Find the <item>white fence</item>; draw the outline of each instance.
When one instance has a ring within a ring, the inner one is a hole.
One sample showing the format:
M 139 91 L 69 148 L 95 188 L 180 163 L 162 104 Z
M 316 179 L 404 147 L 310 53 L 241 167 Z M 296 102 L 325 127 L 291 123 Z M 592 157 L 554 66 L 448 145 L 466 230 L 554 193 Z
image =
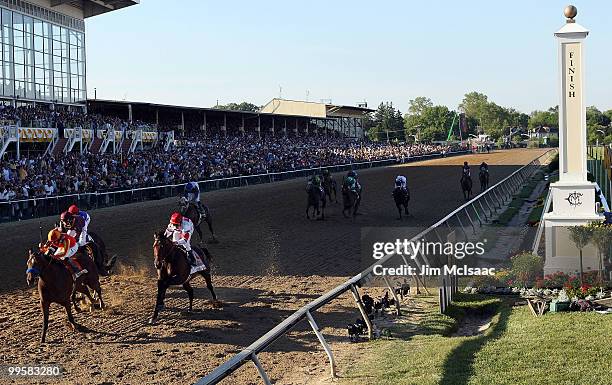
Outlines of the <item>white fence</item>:
M 198 385 L 216 384 L 249 361 L 253 362 L 265 384 L 272 384 L 257 355 L 303 320 L 307 319 L 310 325 L 323 347 L 329 359 L 332 378 L 336 373 L 336 366 L 332 350 L 325 340 L 313 316 L 314 312 L 346 292 L 351 292 L 368 328 L 368 336 L 372 338 L 373 326 L 365 311 L 359 295 L 359 287 L 373 278 L 373 270 L 375 266 L 383 264 L 397 255 L 389 253 L 376 263 L 320 297 L 299 309 L 275 327 L 246 348 L 228 360 L 196 383 Z M 520 191 L 525 180 L 556 154 L 556 150 L 550 150 L 478 195 L 411 239 L 415 242 L 432 237 L 438 240 L 444 239 L 442 232 L 456 231 L 467 238 L 476 233 L 476 226 L 481 226 L 491 220 L 503 206 L 511 201 L 514 194 Z M 457 277 L 445 276 L 442 280 L 440 291 L 440 304 L 442 312 L 450 304 L 456 283 Z M 422 265 L 438 266 L 447 262 L 433 261 L 425 255 L 416 255 L 414 261 L 418 268 Z M 399 301 L 388 281 L 385 280 L 390 291 L 394 294 L 399 313 Z M 407 260 L 403 259 L 406 265 L 409 265 Z

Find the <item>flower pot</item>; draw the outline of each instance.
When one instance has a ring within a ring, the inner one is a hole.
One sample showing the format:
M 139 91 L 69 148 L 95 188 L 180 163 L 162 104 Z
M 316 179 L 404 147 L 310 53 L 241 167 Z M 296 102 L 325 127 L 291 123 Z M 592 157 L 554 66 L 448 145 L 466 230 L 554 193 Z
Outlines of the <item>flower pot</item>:
M 556 300 L 553 300 L 550 304 L 550 312 L 553 313 L 557 312 L 566 311 L 569 309 L 570 303 L 569 301 L 560 302 Z

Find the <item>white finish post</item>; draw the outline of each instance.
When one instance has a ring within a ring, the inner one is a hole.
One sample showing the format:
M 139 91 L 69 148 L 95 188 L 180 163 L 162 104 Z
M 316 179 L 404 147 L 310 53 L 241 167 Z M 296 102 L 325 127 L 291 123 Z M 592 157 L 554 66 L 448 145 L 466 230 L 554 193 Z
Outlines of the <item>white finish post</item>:
M 544 215 L 545 225 L 546 255 L 544 273 L 548 274 L 560 271 L 572 273 L 579 271 L 578 250 L 569 239 L 567 226 L 583 225 L 603 218 L 596 212 L 594 184 L 587 181 L 587 144 L 584 71 L 584 43 L 589 31 L 574 21 L 577 11 L 575 7 L 569 6 L 564 10 L 568 22 L 555 34 L 558 43 L 559 89 L 559 181 L 551 185 L 553 211 Z M 596 270 L 598 266 L 598 258 L 594 249 L 586 247 L 583 254 L 584 271 Z

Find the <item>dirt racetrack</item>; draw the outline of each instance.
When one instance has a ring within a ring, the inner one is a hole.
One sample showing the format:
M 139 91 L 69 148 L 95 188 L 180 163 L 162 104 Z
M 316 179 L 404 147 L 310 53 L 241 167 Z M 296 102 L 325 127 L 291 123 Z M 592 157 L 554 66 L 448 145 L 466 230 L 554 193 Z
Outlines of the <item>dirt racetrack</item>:
M 473 174 L 482 160 L 490 163 L 491 185 L 545 151 L 538 149 L 499 151 L 493 153 L 444 158 L 398 166 L 359 171 L 364 191 L 361 213 L 354 222 L 342 217 L 340 204 L 328 206 L 326 221 L 309 221 L 304 217 L 305 196 L 303 179 L 205 193 L 203 200 L 211 209 L 220 243 L 209 246 L 214 257 L 213 282 L 225 307 L 213 310 L 208 292 L 199 278 L 193 282 L 196 288 L 195 313 L 182 313 L 187 303 L 186 292 L 171 288 L 157 326 L 146 325 L 155 299 L 155 277 L 152 267 L 151 249 L 153 232 L 164 227 L 177 200 L 166 199 L 92 211 L 92 228 L 104 238 L 111 253 L 120 255 L 121 273 L 103 280 L 103 294 L 109 306 L 107 310 L 76 314 L 76 320 L 89 330 L 84 333 L 72 333 L 64 324 L 65 314 L 53 305 L 47 345 L 39 345 L 41 318 L 35 288 L 25 289 L 25 250 L 38 242 L 38 219 L 0 225 L 4 248 L 0 270 L 0 363 L 17 365 L 58 363 L 66 370 L 64 376 L 53 383 L 105 384 L 116 383 L 144 384 L 192 383 L 267 331 L 298 308 L 360 270 L 360 226 L 407 226 L 412 233 L 435 222 L 464 201 L 459 186 L 460 166 L 466 159 L 472 166 Z M 278 341 L 260 357 L 270 376 L 279 383 L 311 383 L 327 372 L 325 357 L 307 323 L 301 323 L 286 337 Z M 318 312 L 316 318 L 342 360 L 342 352 L 350 348 L 343 327 L 358 316 L 350 296 L 343 296 Z M 412 195 L 410 218 L 398 222 L 391 194 L 394 178 L 399 172 L 407 176 Z M 224 383 L 260 383 L 255 368 L 248 363 Z M 42 222 L 43 229 L 48 230 L 55 217 Z M 478 191 L 476 177 L 474 191 Z

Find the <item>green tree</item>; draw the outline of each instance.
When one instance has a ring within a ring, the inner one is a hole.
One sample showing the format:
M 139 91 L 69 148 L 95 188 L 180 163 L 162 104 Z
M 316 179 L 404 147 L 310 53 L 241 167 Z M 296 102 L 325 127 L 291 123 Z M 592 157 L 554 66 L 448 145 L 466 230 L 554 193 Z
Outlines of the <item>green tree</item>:
M 572 226 L 568 227 L 569 232 L 571 241 L 574 243 L 579 250 L 580 279 L 582 286 L 584 277 L 583 264 L 583 250 L 588 244 L 591 240 L 593 235 L 593 229 L 590 227 L 581 225 L 579 226 Z
M 229 103 L 225 105 L 221 105 L 215 106 L 215 108 L 227 110 L 237 111 L 256 112 L 260 110 L 260 107 L 248 102 L 243 102 L 239 103 Z

